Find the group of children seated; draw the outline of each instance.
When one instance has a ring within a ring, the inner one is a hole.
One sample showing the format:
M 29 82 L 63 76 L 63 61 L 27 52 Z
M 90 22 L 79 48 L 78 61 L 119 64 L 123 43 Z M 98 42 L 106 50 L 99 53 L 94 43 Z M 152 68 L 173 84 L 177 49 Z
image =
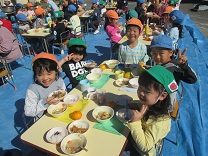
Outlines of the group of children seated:
M 139 86 L 137 93 L 140 100 L 139 104 L 129 106 L 133 111 L 134 115 L 131 121 L 127 125 L 130 130 L 129 140 L 126 150 L 130 150 L 131 155 L 155 155 L 155 144 L 160 140 L 164 138 L 170 130 L 171 125 L 169 113 L 174 109 L 175 94 L 181 81 L 191 84 L 197 82 L 197 77 L 194 71 L 188 64 L 188 59 L 185 54 L 188 49 L 179 49 L 177 42 L 183 37 L 183 25 L 184 15 L 182 11 L 174 9 L 177 4 L 176 0 L 165 1 L 159 0 L 152 0 L 152 3 L 148 6 L 145 0 L 137 0 L 137 5 L 135 10 L 129 10 L 126 16 L 125 31 L 121 30 L 122 23 L 118 23 L 119 17 L 118 13 L 114 10 L 110 10 L 105 13 L 101 6 L 107 4 L 103 1 L 99 1 L 93 0 L 92 7 L 94 11 L 91 15 L 91 26 L 95 30 L 94 34 L 98 34 L 101 21 L 105 16 L 105 23 L 104 28 L 111 41 L 111 50 L 118 56 L 114 58 L 125 64 L 134 64 L 138 65 L 141 62 L 145 62 L 145 58 L 147 54 L 147 47 L 138 39 L 142 34 L 144 30 L 144 24 L 148 25 L 147 20 L 162 25 L 157 28 L 158 32 L 151 41 L 150 50 L 151 48 L 150 56 L 156 66 L 146 66 L 139 79 Z M 34 77 L 34 83 L 28 88 L 25 101 L 25 115 L 37 118 L 41 117 L 50 104 L 56 104 L 60 101 L 47 96 L 53 91 L 59 89 L 66 89 L 63 79 L 59 77 L 61 71 L 65 72 L 71 83 L 73 88 L 77 86 L 80 80 L 85 79 L 88 72 L 84 67 L 84 59 L 87 53 L 86 52 L 87 45 L 82 39 L 71 39 L 68 43 L 68 53 L 64 58 L 59 61 L 51 54 L 43 53 L 36 55 L 32 62 Z M 20 29 L 27 29 L 25 21 L 31 22 L 35 18 L 34 27 L 41 27 L 46 12 L 53 15 L 55 20 L 53 20 L 54 30 L 58 32 L 66 27 L 63 21 L 63 15 L 62 11 L 56 11 L 52 14 L 49 9 L 46 11 L 39 6 L 34 12 L 34 17 L 30 11 L 31 19 L 19 10 L 17 16 L 19 23 Z M 72 3 L 67 6 L 70 17 L 68 26 L 71 30 L 71 35 L 75 35 L 76 29 L 80 24 L 80 20 L 77 14 L 77 9 Z M 129 39 L 120 45 L 118 43 L 124 34 Z

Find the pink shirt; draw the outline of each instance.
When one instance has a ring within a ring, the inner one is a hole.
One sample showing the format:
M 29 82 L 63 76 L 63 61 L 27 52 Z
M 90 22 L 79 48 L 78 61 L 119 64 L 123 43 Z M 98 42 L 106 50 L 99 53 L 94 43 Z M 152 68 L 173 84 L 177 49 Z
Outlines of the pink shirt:
M 112 42 L 118 43 L 121 39 L 122 38 L 121 33 L 119 30 L 118 26 L 116 26 L 108 25 L 106 28 L 106 32 Z
M 28 10 L 27 12 L 28 16 L 35 16 L 35 14 L 34 10 Z

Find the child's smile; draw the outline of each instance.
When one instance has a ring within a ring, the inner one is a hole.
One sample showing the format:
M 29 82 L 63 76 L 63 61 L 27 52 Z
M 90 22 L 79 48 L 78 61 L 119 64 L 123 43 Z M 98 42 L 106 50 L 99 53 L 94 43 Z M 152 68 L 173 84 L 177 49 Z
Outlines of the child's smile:
M 39 83 L 46 87 L 48 87 L 55 81 L 56 77 L 56 73 L 57 72 L 53 71 L 48 72 L 47 70 L 43 70 L 42 72 L 37 74 L 36 77 Z

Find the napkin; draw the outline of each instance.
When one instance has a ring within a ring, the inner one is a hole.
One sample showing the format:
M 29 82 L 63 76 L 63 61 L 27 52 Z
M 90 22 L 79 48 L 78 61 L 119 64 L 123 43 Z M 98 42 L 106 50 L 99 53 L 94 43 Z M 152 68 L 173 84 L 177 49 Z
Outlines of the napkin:
M 118 89 L 124 92 L 129 92 L 137 94 L 137 89 L 136 88 L 132 88 L 128 86 L 123 86 Z
M 97 83 L 90 83 L 90 87 L 101 88 L 108 82 L 110 78 L 110 74 L 102 74 L 101 78 L 100 79 Z
M 63 122 L 70 123 L 75 120 L 71 119 L 70 114 L 75 111 L 77 111 L 75 110 L 81 111 L 89 104 L 90 100 L 88 100 L 80 99 L 77 103 L 77 104 L 73 106 L 69 106 L 66 111 L 63 115 L 57 118 L 53 118 L 56 120 L 62 121 Z
M 106 122 L 107 123 L 96 123 L 93 127 L 93 128 L 101 130 L 107 132 L 118 135 L 122 135 L 125 128 L 125 125 L 119 121 L 116 117 L 115 115 L 111 120 Z

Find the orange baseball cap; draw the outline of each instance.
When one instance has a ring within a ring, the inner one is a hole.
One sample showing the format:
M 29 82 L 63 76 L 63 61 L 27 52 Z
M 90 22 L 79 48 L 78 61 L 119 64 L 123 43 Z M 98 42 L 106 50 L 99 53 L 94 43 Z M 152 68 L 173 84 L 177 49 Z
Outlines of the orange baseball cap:
M 106 16 L 109 18 L 119 19 L 117 18 L 119 18 L 117 12 L 113 10 L 110 10 L 106 12 Z
M 127 25 L 125 26 L 131 25 L 135 25 L 140 27 L 142 31 L 143 27 L 143 26 L 140 20 L 136 18 L 131 18 L 131 19 L 127 21 Z
M 55 55 L 44 52 L 41 53 L 36 55 L 35 56 L 32 61 L 32 67 L 34 63 L 37 59 L 43 58 L 55 61 L 57 64 L 58 67 L 59 65 L 59 64 L 55 56 Z
M 40 6 L 39 5 L 35 11 L 35 14 L 38 16 L 44 13 L 46 11 Z
M 31 3 L 27 3 L 27 7 L 32 7 L 35 6 Z
M 171 6 L 167 6 L 164 11 L 163 14 L 172 12 L 174 8 Z

